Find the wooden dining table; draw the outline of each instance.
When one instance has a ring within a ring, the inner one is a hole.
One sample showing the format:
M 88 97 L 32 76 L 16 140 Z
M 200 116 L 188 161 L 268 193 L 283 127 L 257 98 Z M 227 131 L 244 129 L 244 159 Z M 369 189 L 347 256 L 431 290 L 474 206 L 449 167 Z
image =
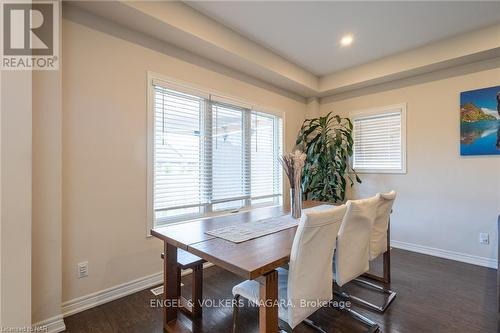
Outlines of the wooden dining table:
M 278 310 L 277 306 L 278 292 L 278 275 L 276 269 L 288 263 L 297 226 L 240 243 L 233 242 L 206 234 L 205 232 L 226 226 L 281 216 L 288 213 L 287 209 L 282 206 L 273 207 L 264 207 L 234 214 L 191 221 L 184 223 L 159 227 L 151 230 L 151 234 L 164 242 L 164 306 L 164 330 L 168 332 L 177 332 L 181 329 L 177 322 L 179 292 L 177 287 L 179 282 L 176 271 L 177 257 L 177 250 L 181 249 L 196 255 L 217 266 L 236 274 L 245 279 L 256 280 L 260 285 L 259 324 L 259 332 L 274 333 L 278 332 Z M 305 209 L 322 204 L 319 202 L 307 201 L 302 204 Z

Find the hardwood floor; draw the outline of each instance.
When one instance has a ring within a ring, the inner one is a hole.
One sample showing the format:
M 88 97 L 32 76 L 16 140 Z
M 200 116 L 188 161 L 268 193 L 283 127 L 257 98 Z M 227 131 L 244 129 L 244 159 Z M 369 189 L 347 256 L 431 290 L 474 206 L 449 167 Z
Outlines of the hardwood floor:
M 395 249 L 392 253 L 392 289 L 399 292 L 391 307 L 382 315 L 354 306 L 357 310 L 380 324 L 382 332 L 407 333 L 411 332 L 490 333 L 498 332 L 497 327 L 499 319 L 496 300 L 496 270 L 481 267 Z M 162 309 L 150 307 L 151 300 L 160 299 L 152 294 L 148 289 L 66 318 L 67 332 L 75 333 L 86 332 L 115 332 L 158 333 L 162 332 Z M 230 288 L 242 280 L 238 277 L 214 266 L 204 271 L 204 298 L 218 302 L 232 299 Z M 204 307 L 203 318 L 193 324 L 193 332 L 202 333 L 220 333 L 231 332 L 232 322 L 232 307 Z M 348 315 L 332 309 L 321 309 L 311 317 L 328 332 L 351 333 L 364 332 L 365 328 L 356 322 Z M 254 307 L 245 307 L 240 310 L 238 318 L 238 332 L 247 333 L 258 332 L 258 309 Z M 377 301 L 379 296 L 352 284 L 346 289 L 350 292 Z M 293 331 L 300 333 L 316 332 L 310 328 L 301 324 Z M 183 278 L 183 294 L 190 291 L 190 276 Z M 181 324 L 191 327 L 191 321 L 180 313 Z

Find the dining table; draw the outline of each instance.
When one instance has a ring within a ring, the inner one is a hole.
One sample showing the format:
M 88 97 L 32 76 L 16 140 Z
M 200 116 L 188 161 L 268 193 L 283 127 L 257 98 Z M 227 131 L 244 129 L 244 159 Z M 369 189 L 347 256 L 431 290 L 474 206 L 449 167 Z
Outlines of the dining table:
M 276 333 L 278 329 L 278 274 L 276 269 L 288 263 L 297 226 L 238 243 L 233 242 L 207 234 L 206 232 L 231 225 L 281 217 L 290 212 L 285 206 L 271 206 L 252 209 L 245 211 L 222 216 L 217 216 L 189 221 L 184 223 L 160 226 L 151 230 L 151 234 L 164 242 L 164 257 L 163 266 L 164 290 L 163 297 L 164 307 L 163 322 L 164 330 L 168 332 L 175 332 L 184 331 L 177 322 L 178 309 L 176 305 L 180 297 L 178 286 L 180 282 L 177 272 L 177 254 L 179 249 L 189 252 L 217 266 L 233 273 L 245 279 L 254 280 L 260 284 L 259 321 L 259 333 Z M 311 208 L 322 203 L 314 201 L 303 201 L 303 208 Z

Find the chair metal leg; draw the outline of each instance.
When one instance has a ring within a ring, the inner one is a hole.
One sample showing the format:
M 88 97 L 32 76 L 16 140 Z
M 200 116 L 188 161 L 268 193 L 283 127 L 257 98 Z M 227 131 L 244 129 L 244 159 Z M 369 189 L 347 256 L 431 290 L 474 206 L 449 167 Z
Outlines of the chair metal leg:
M 352 301 L 366 306 L 377 311 L 382 313 L 386 311 L 386 310 L 395 298 L 397 294 L 395 291 L 386 288 L 376 284 L 370 282 L 363 279 L 358 278 L 353 281 L 359 284 L 362 284 L 378 291 L 385 294 L 389 295 L 386 301 L 381 305 L 376 305 L 356 296 L 350 295 L 349 296 Z
M 326 331 L 311 320 L 310 319 L 306 319 L 302 322 L 308 326 L 314 329 L 319 332 L 323 333 L 327 333 Z
M 343 310 L 348 312 L 353 318 L 360 322 L 361 322 L 367 326 L 368 326 L 368 330 L 367 333 L 371 333 L 378 332 L 380 328 L 378 324 L 373 321 L 372 320 L 349 308 L 344 308 Z
M 232 333 L 236 333 L 237 322 L 237 318 L 239 313 L 239 300 L 241 296 L 239 295 L 235 295 L 233 301 L 232 305 L 233 309 L 233 322 Z M 327 332 L 311 320 L 306 318 L 303 322 L 308 326 L 315 329 L 317 331 L 321 333 L 327 333 Z M 279 328 L 280 332 L 279 333 L 285 332 L 286 333 L 292 333 L 293 329 L 285 322 L 281 320 L 279 320 Z
M 327 333 L 326 331 L 310 319 L 307 318 L 302 322 L 306 325 L 321 333 Z M 293 330 L 285 321 L 279 320 L 279 325 L 280 333 L 293 333 Z
M 239 311 L 239 304 L 240 295 L 235 295 L 233 301 L 232 305 L 233 309 L 233 324 L 232 333 L 236 333 L 237 319 Z
M 367 333 L 371 333 L 378 332 L 380 326 L 370 319 L 351 309 L 347 308 L 344 308 L 340 311 L 346 311 L 356 320 L 361 322 L 367 326 L 368 326 L 368 330 Z M 312 328 L 321 333 L 327 333 L 326 331 L 311 320 L 307 318 L 302 322 L 308 326 Z
M 279 333 L 293 333 L 293 329 L 284 321 L 280 319 L 279 320 Z
M 372 320 L 365 316 L 349 308 L 345 307 L 339 310 L 341 311 L 345 311 L 349 313 L 354 319 L 362 323 L 367 326 L 368 326 L 368 333 L 378 332 L 379 330 L 379 325 Z M 338 291 L 334 289 L 334 294 L 342 297 L 348 300 L 352 300 L 352 296 L 348 294 L 343 291 Z

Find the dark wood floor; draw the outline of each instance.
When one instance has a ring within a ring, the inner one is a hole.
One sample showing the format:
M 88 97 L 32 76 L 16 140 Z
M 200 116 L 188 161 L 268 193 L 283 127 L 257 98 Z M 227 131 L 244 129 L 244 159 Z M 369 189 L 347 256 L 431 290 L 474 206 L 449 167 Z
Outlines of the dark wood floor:
M 490 333 L 498 332 L 497 327 L 499 318 L 496 303 L 496 270 L 471 265 L 395 249 L 392 256 L 393 281 L 392 288 L 397 291 L 398 295 L 391 307 L 383 315 L 355 307 L 362 313 L 379 323 L 383 332 L 407 333 L 411 332 Z M 139 333 L 162 332 L 162 309 L 150 307 L 150 301 L 156 299 L 148 289 L 66 318 L 67 332 L 75 333 L 84 332 L 134 332 Z M 239 277 L 215 267 L 205 269 L 204 290 L 205 298 L 216 300 L 231 299 L 231 287 L 241 281 Z M 218 333 L 231 332 L 231 307 L 226 307 L 204 308 L 203 319 L 193 325 L 193 331 L 199 333 Z M 364 328 L 347 315 L 331 309 L 321 309 L 311 317 L 328 332 L 363 332 Z M 258 309 L 249 307 L 241 310 L 239 317 L 239 332 L 249 333 L 258 332 Z M 376 296 L 363 290 L 356 286 L 349 286 L 349 291 L 377 301 Z M 300 325 L 293 331 L 300 333 L 315 332 L 307 326 Z M 182 292 L 190 293 L 189 276 L 182 279 L 185 284 Z M 189 320 L 181 314 L 182 323 L 191 327 Z

